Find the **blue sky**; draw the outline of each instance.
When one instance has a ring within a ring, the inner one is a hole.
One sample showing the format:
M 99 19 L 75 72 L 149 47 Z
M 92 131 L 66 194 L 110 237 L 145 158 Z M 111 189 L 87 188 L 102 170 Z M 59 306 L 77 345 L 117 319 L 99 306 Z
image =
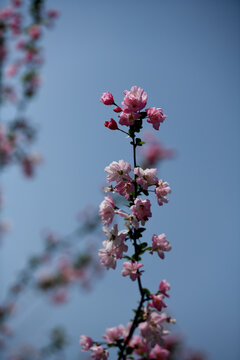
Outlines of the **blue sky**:
M 0 253 L 0 280 L 4 290 L 24 262 L 25 257 L 41 248 L 40 230 L 48 226 L 67 234 L 75 225 L 75 214 L 87 203 L 97 204 L 103 199 L 98 187 L 105 180 L 104 167 L 114 160 L 131 161 L 130 148 L 125 138 L 119 133 L 108 131 L 102 124 L 112 116 L 111 110 L 98 102 L 102 92 L 110 90 L 119 103 L 122 99 L 124 90 L 136 84 L 148 92 L 148 105 L 162 107 L 168 117 L 157 134 L 164 144 L 177 148 L 178 156 L 161 167 L 161 174 L 172 186 L 171 202 L 162 208 L 154 206 L 150 233 L 166 233 L 174 248 L 163 262 L 146 258 L 146 270 L 144 282 L 154 289 L 162 278 L 166 278 L 172 285 L 169 309 L 177 319 L 176 331 L 182 331 L 191 346 L 205 350 L 212 360 L 239 359 L 240 351 L 238 342 L 240 330 L 239 307 L 239 192 L 239 108 L 240 72 L 239 68 L 240 52 L 240 3 L 236 0 L 185 0 L 113 1 L 107 0 L 75 1 L 51 0 L 48 4 L 60 10 L 61 16 L 56 26 L 44 39 L 46 62 L 43 71 L 43 88 L 28 112 L 39 126 L 39 138 L 36 147 L 46 158 L 34 181 L 26 181 L 16 168 L 9 170 L 1 179 L 6 198 L 5 215 L 13 219 L 14 226 Z M 33 322 L 38 321 L 41 310 L 41 325 L 32 337 L 35 343 L 43 341 L 42 331 L 55 322 L 67 325 L 77 344 L 79 334 L 84 333 L 100 338 L 105 328 L 127 322 L 137 301 L 137 290 L 134 283 L 121 278 L 119 266 L 117 271 L 109 271 L 93 292 L 86 296 L 76 291 L 73 301 L 65 308 L 54 310 L 45 306 L 43 301 L 29 310 L 29 314 L 20 320 L 17 326 L 25 328 L 25 334 L 18 335 L 14 341 L 18 344 L 31 334 Z M 78 346 L 71 345 L 71 359 L 78 353 Z

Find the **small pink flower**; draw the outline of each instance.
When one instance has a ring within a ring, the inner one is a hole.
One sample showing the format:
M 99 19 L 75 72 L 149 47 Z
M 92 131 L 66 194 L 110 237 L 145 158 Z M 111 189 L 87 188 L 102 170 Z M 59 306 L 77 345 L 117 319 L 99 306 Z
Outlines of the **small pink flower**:
M 128 200 L 129 200 L 131 193 L 134 192 L 134 186 L 132 182 L 128 181 L 121 181 L 115 186 L 114 191 L 115 192 L 116 192 L 123 196 Z
M 113 199 L 109 194 L 101 203 L 100 205 L 99 214 L 101 216 L 102 222 L 105 225 L 110 226 L 111 223 L 115 214 L 114 208 L 115 210 L 115 204 Z
M 137 335 L 136 335 L 130 340 L 129 345 L 130 347 L 134 348 L 134 353 L 138 354 L 136 355 L 141 355 L 142 353 L 146 353 L 148 352 L 148 348 L 146 342 L 145 343 L 141 336 Z
M 30 27 L 28 31 L 29 35 L 35 40 L 36 40 L 40 37 L 41 33 L 41 29 L 40 26 L 36 25 L 34 25 Z
M 153 300 L 148 305 L 151 307 L 155 308 L 159 311 L 161 311 L 163 307 L 166 308 L 167 306 L 164 301 L 163 302 L 164 296 L 162 295 L 154 295 L 152 294 L 151 296 Z
M 156 186 L 155 191 L 155 195 L 156 193 L 158 203 L 160 206 L 164 204 L 162 203 L 168 203 L 169 200 L 168 200 L 166 196 L 171 193 L 171 188 L 170 188 L 168 183 L 167 182 L 163 182 L 163 180 L 161 179 Z
M 149 356 L 150 359 L 159 360 L 167 360 L 169 358 L 170 352 L 166 349 L 165 349 L 157 344 L 156 344 L 150 353 Z
M 158 344 L 164 343 L 163 337 L 165 334 L 164 329 L 162 323 L 167 320 L 166 319 L 166 314 L 162 313 L 160 314 L 156 311 L 152 311 L 148 316 L 146 321 L 141 323 L 140 323 L 138 327 L 142 337 L 146 340 L 147 344 L 152 347 Z
M 6 74 L 8 77 L 12 77 L 16 75 L 19 69 L 20 65 L 21 64 L 15 63 L 14 63 L 10 65 L 6 68 Z
M 106 329 L 106 334 L 105 334 L 102 336 L 106 341 L 108 344 L 112 344 L 121 337 L 123 336 L 123 329 L 124 329 L 123 325 L 118 325 L 120 326 Z
M 112 94 L 108 91 L 105 93 L 103 93 L 100 99 L 101 102 L 106 105 L 110 105 L 114 104 L 114 99 Z
M 137 177 L 136 183 L 137 182 L 143 189 L 147 190 L 148 188 L 148 186 L 154 185 L 158 182 L 158 178 L 156 177 L 157 169 L 155 168 L 151 169 L 147 169 L 143 170 L 142 168 L 138 167 L 139 168 L 134 168 L 134 173 Z
M 170 286 L 169 282 L 168 284 L 166 280 L 162 280 L 160 283 L 159 288 L 159 292 L 163 294 L 164 296 L 168 297 L 170 296 L 166 293 L 170 290 Z
M 166 235 L 164 234 L 160 234 L 162 235 L 153 235 L 152 240 L 152 250 L 151 252 L 152 254 L 154 250 L 156 250 L 160 258 L 163 259 L 165 258 L 165 256 L 164 252 L 166 252 L 170 251 L 172 247 L 171 246 L 169 242 L 169 241 L 166 240 Z
M 132 262 L 132 261 L 130 262 L 124 262 L 123 264 L 123 268 L 124 268 L 121 273 L 123 277 L 124 276 L 128 276 L 129 275 L 132 281 L 134 281 L 138 278 L 137 277 L 141 276 L 140 272 L 137 271 L 144 265 L 142 264 L 138 264 L 138 262 L 136 261 Z
M 126 90 L 124 92 L 125 96 L 123 102 L 122 101 L 123 107 L 123 111 L 127 110 L 134 113 L 135 112 L 139 111 L 145 107 L 147 102 L 147 94 L 143 89 L 136 87 L 138 86 L 133 86 L 130 91 Z
M 106 126 L 104 127 L 107 127 L 112 130 L 114 130 L 118 129 L 118 126 L 115 120 L 111 118 L 111 120 L 109 121 L 105 121 L 104 125 Z
M 93 342 L 92 338 L 85 335 L 81 335 L 79 342 L 82 347 L 82 351 L 87 351 L 92 347 L 93 343 Z
M 103 348 L 104 347 L 98 346 L 92 346 L 90 349 L 91 353 L 92 351 L 91 357 L 96 360 L 106 360 L 109 356 L 109 355 L 108 351 Z
M 99 250 L 98 252 L 99 260 L 100 258 L 100 263 L 107 268 L 108 271 L 110 268 L 115 269 L 116 267 L 116 260 L 117 258 L 115 253 L 111 247 L 109 250 L 108 245 L 108 241 L 104 240 L 103 243 L 104 248 Z
M 55 9 L 51 9 L 47 11 L 47 14 L 49 18 L 54 19 L 58 18 L 59 16 L 59 12 Z
M 151 123 L 152 124 L 154 129 L 159 130 L 160 123 L 161 123 L 166 119 L 166 115 L 164 115 L 161 108 L 158 108 L 155 107 L 147 109 L 146 110 L 148 117 L 147 122 Z
M 117 183 L 123 181 L 128 181 L 131 179 L 129 175 L 129 173 L 131 170 L 131 165 L 128 163 L 122 160 L 119 160 L 119 162 L 114 161 L 108 166 L 103 170 L 108 173 L 107 180 L 109 182 L 116 181 Z
M 135 121 L 139 119 L 139 115 L 138 113 L 130 112 L 126 110 L 121 113 L 119 123 L 120 125 L 131 126 L 135 123 Z
M 141 220 L 141 223 L 143 226 L 148 219 L 148 218 L 152 216 L 152 214 L 150 210 L 151 204 L 149 200 L 149 199 L 144 200 L 144 201 L 139 198 L 135 199 L 134 203 L 135 204 L 130 207 L 134 216 L 139 220 Z

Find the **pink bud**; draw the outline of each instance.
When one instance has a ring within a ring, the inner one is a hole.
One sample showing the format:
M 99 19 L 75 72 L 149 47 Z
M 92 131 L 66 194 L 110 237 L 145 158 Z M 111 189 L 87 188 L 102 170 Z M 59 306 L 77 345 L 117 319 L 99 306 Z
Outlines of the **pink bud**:
M 113 119 L 109 120 L 111 121 L 105 121 L 104 125 L 109 128 L 109 129 L 114 130 L 118 129 L 118 126 L 115 120 Z
M 102 94 L 101 98 L 100 99 L 101 102 L 106 105 L 110 105 L 114 104 L 114 99 L 112 94 L 108 91 L 108 92 Z
M 118 106 L 116 106 L 113 110 L 114 112 L 119 113 L 123 110 Z

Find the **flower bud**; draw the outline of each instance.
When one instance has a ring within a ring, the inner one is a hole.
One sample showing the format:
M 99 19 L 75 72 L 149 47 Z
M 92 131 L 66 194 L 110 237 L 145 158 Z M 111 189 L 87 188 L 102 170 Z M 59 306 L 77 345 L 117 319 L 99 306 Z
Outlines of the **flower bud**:
M 117 106 L 112 110 L 117 113 L 123 112 L 122 111 L 121 107 Z
M 109 120 L 111 121 L 105 121 L 104 125 L 106 126 L 104 127 L 107 127 L 112 130 L 114 130 L 118 129 L 118 126 L 115 120 L 113 119 Z
M 106 105 L 110 105 L 114 104 L 114 99 L 112 94 L 108 91 L 108 92 L 102 94 L 101 98 L 100 99 L 101 102 Z

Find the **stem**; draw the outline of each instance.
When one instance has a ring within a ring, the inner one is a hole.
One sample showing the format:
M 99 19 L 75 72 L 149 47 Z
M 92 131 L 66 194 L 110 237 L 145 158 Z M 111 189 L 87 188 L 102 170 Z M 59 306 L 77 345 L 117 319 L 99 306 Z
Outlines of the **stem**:
M 132 324 L 128 335 L 122 347 L 119 347 L 120 349 L 118 360 L 125 360 L 127 355 L 128 354 L 124 354 L 124 352 L 128 344 L 128 343 L 132 336 L 135 330 L 138 325 L 138 320 L 140 313 L 141 313 L 143 304 L 145 300 L 145 294 L 142 285 L 141 278 L 140 275 L 137 279 L 138 283 L 138 287 L 141 297 L 140 302 L 138 307 Z M 134 168 L 137 167 L 136 155 L 136 151 L 135 132 L 132 137 L 133 149 L 133 156 Z M 136 230 L 134 228 L 133 237 L 133 243 L 135 252 L 135 256 L 137 256 L 138 255 L 137 242 Z M 134 189 L 135 189 L 134 193 L 133 202 L 134 202 L 137 196 L 137 191 L 136 174 L 135 176 Z M 139 269 L 138 272 L 139 274 Z

